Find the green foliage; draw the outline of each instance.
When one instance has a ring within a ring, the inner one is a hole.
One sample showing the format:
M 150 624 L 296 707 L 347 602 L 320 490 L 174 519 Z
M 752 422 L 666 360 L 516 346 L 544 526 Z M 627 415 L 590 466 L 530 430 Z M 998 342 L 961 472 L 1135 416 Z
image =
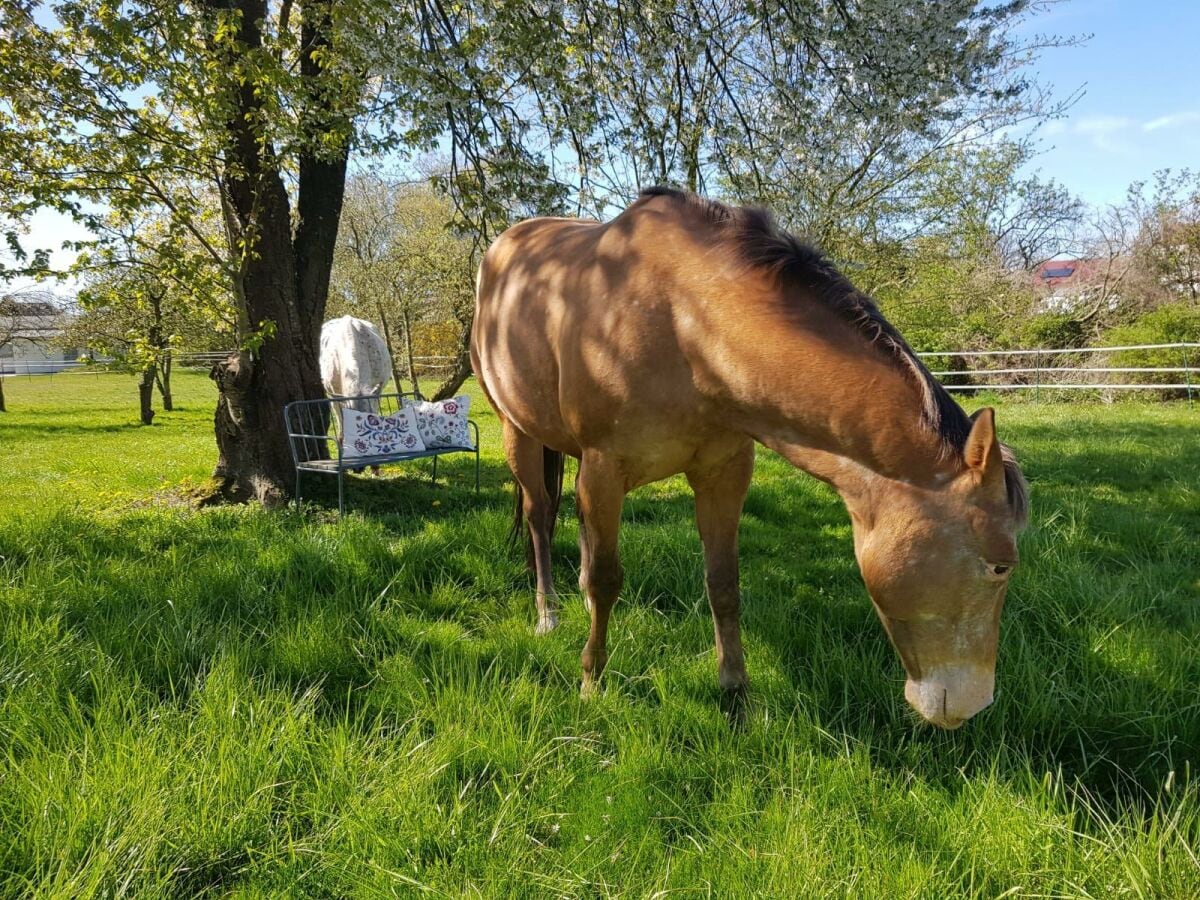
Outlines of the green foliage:
M 1145 314 L 1132 323 L 1115 327 L 1106 332 L 1100 339 L 1100 346 L 1127 346 L 1143 344 L 1200 343 L 1200 306 L 1173 304 L 1161 307 Z M 1200 348 L 1187 348 L 1122 351 L 1106 355 L 1110 365 L 1123 367 L 1151 368 L 1200 366 Z M 1186 374 L 1168 372 L 1150 373 L 1126 373 L 1133 383 L 1184 384 L 1187 378 Z
M 469 463 L 442 461 L 450 483 L 430 488 L 427 461 L 353 480 L 354 514 L 339 522 L 322 506 L 270 514 L 258 508 L 188 509 L 160 490 L 210 471 L 213 388 L 203 374 L 179 374 L 181 410 L 136 429 L 117 376 L 15 380 L 16 409 L 0 425 L 8 463 L 0 480 L 0 887 L 4 895 L 297 896 L 643 896 L 704 891 L 717 896 L 1195 896 L 1200 822 L 1195 748 L 1200 746 L 1200 623 L 1194 588 L 1200 508 L 1196 415 L 1183 404 L 1075 405 L 1000 405 L 1000 433 L 1018 448 L 1035 487 L 1035 514 L 1004 616 L 996 705 L 952 734 L 921 727 L 904 708 L 901 669 L 862 591 L 845 511 L 830 490 L 762 452 L 741 529 L 745 635 L 753 688 L 748 721 L 732 729 L 720 710 L 700 558 L 687 487 L 678 479 L 643 489 L 630 499 L 621 540 L 628 580 L 611 627 L 613 655 L 600 697 L 580 702 L 577 677 L 587 618 L 573 583 L 578 560 L 570 495 L 555 550 L 564 624 L 545 639 L 532 636 L 532 587 L 519 556 L 502 550 L 512 502 L 495 419 L 483 403 L 484 493 L 472 494 Z M 330 499 L 317 478 L 310 495 Z
M 363 172 L 349 179 L 332 276 L 329 316 L 351 314 L 374 322 L 383 331 L 398 372 L 409 371 L 409 349 L 414 356 L 455 356 L 464 351 L 474 307 L 474 282 L 477 260 L 470 241 L 454 227 L 462 224 L 452 202 L 426 182 L 412 184 L 399 182 L 379 174 Z
M 1068 313 L 1052 312 L 1045 312 L 1030 317 L 1019 325 L 1016 338 L 1018 346 L 1033 349 L 1070 348 L 1086 346 L 1087 335 L 1083 326 L 1076 317 Z

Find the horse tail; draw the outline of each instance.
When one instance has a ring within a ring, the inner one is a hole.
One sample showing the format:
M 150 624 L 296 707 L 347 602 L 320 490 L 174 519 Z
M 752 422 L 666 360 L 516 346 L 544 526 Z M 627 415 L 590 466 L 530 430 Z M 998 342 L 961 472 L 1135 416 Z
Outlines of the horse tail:
M 552 542 L 556 528 L 563 487 L 565 464 L 565 456 L 562 452 L 543 447 L 544 484 L 549 501 L 549 531 L 548 540 Z
M 549 525 L 548 542 L 553 541 L 561 501 L 565 467 L 565 457 L 562 452 L 543 446 L 543 481 L 548 501 Z M 531 571 L 535 570 L 532 537 L 524 530 L 524 492 L 520 482 L 514 479 L 515 489 L 515 500 L 512 520 L 508 536 L 509 546 L 514 547 L 520 542 L 524 532 L 527 566 Z

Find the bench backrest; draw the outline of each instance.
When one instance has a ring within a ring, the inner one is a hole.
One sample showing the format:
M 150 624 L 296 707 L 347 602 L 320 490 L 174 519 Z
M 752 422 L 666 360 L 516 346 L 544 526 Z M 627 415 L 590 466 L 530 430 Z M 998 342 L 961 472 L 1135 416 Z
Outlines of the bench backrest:
M 340 418 L 334 411 L 343 409 L 347 401 L 370 400 L 378 402 L 380 414 L 389 415 L 399 410 L 404 400 L 423 401 L 424 397 L 419 392 L 401 392 L 351 397 L 336 397 L 311 400 L 293 401 L 284 407 L 284 419 L 294 463 L 298 464 L 323 459 L 341 459 L 340 432 Z

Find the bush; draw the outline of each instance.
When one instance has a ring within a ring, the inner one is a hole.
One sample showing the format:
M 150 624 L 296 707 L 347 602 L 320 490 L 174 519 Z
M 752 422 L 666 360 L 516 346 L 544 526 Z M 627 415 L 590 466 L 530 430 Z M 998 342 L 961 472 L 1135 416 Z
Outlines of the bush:
M 1115 327 L 1104 333 L 1099 343 L 1103 346 L 1120 346 L 1190 342 L 1200 342 L 1200 308 L 1176 304 L 1161 307 L 1128 324 Z M 1103 355 L 1103 362 L 1096 365 L 1138 368 L 1196 366 L 1200 358 L 1200 349 L 1166 349 L 1120 351 Z M 1135 372 L 1121 374 L 1128 383 L 1151 384 L 1183 383 L 1188 379 L 1184 372 Z M 1167 392 L 1175 396 L 1185 396 L 1184 391 Z
M 1021 347 L 1050 349 L 1071 348 L 1084 346 L 1086 342 L 1086 334 L 1082 324 L 1067 313 L 1049 312 L 1036 315 L 1026 320 L 1018 327 L 1018 343 Z

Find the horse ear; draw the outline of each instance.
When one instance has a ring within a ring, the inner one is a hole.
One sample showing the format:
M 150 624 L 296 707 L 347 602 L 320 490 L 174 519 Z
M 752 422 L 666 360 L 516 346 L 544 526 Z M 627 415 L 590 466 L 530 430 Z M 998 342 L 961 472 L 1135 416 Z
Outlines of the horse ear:
M 1003 461 L 1000 446 L 995 432 L 994 409 L 985 406 L 971 415 L 973 425 L 964 446 L 964 460 L 969 468 L 979 471 L 986 478 L 994 477 L 1003 474 Z

